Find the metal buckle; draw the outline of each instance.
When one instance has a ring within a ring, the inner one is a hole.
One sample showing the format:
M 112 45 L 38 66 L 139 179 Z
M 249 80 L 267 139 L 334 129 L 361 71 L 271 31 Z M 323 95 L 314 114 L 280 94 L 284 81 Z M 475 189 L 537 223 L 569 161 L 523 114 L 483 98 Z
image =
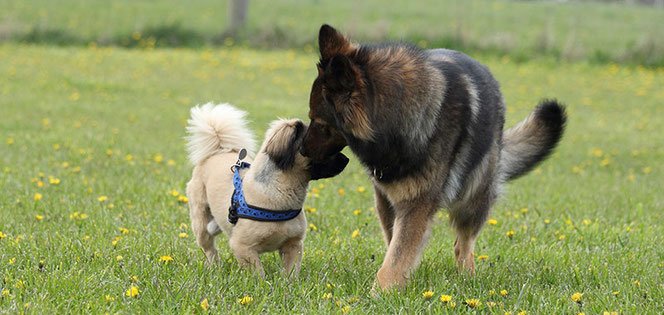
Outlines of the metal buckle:
M 238 159 L 235 164 L 230 167 L 231 172 L 234 173 L 235 173 L 236 168 L 241 167 L 242 160 L 246 157 L 247 153 L 246 148 L 245 150 L 244 148 L 240 150 L 238 155 Z
M 383 172 L 381 169 L 380 171 L 375 168 L 373 170 L 373 175 L 377 180 L 381 180 L 383 176 Z

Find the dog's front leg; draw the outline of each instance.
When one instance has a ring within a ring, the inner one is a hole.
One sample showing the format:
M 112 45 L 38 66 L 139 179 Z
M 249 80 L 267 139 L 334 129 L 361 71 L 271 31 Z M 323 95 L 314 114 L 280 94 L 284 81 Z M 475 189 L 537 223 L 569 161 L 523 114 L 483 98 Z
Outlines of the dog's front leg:
M 430 227 L 433 215 L 436 211 L 438 206 L 437 202 L 431 201 L 418 201 L 403 202 L 395 207 L 394 233 L 382 265 L 377 274 L 377 282 L 381 289 L 386 290 L 395 286 L 402 287 L 406 284 L 410 271 L 417 267 L 419 263 L 422 251 L 430 233 Z
M 385 195 L 374 185 L 375 197 L 375 206 L 381 226 L 385 240 L 386 245 L 389 247 L 393 234 L 393 229 L 395 218 L 395 214 L 394 209 L 389 201 Z
M 286 242 L 279 250 L 282 261 L 282 269 L 283 273 L 291 278 L 296 278 L 298 277 L 301 265 L 301 261 L 303 256 L 303 243 L 301 238 L 295 238 Z
M 265 277 L 265 273 L 263 269 L 262 265 L 260 261 L 258 252 L 248 244 L 245 244 L 235 238 L 231 238 L 230 243 L 230 247 L 236 259 L 240 264 L 244 268 L 256 272 L 263 278 Z

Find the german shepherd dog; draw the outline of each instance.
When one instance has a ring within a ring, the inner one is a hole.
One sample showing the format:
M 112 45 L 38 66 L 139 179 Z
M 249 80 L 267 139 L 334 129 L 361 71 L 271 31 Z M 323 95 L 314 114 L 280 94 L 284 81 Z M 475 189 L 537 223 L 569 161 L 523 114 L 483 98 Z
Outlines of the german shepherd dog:
M 319 33 L 320 60 L 318 64 L 318 77 L 314 80 L 310 97 L 310 127 L 305 135 L 302 154 L 317 160 L 324 159 L 338 152 L 348 145 L 366 169 L 373 183 L 375 194 L 375 205 L 388 249 L 377 275 L 377 285 L 383 289 L 405 286 L 411 270 L 416 268 L 430 231 L 432 217 L 441 206 L 447 208 L 456 234 L 454 253 L 458 270 L 466 270 L 472 274 L 475 266 L 473 253 L 476 240 L 499 193 L 501 184 L 525 174 L 548 156 L 561 139 L 566 121 L 565 108 L 554 100 L 543 100 L 527 118 L 510 129 L 503 131 L 505 106 L 498 84 L 487 67 L 461 52 L 444 49 L 423 50 L 413 45 L 401 43 L 354 44 L 332 27 L 323 24 Z

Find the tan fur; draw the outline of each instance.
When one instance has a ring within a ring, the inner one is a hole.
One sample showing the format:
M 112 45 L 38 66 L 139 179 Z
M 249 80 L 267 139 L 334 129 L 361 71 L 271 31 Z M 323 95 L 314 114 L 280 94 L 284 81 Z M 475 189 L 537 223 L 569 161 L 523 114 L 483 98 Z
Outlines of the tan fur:
M 227 236 L 230 247 L 239 263 L 244 267 L 264 274 L 259 257 L 261 253 L 279 250 L 283 261 L 283 271 L 294 276 L 298 274 L 303 251 L 303 245 L 307 224 L 304 211 L 295 218 L 287 221 L 275 222 L 262 222 L 246 219 L 239 219 L 235 225 L 228 222 L 228 210 L 234 187 L 232 181 L 233 174 L 229 169 L 236 161 L 238 155 L 237 151 L 214 154 L 196 166 L 193 171 L 192 178 L 187 185 L 187 195 L 189 200 L 192 229 L 209 262 L 213 263 L 219 260 L 213 237 L 205 228 L 212 217 Z M 255 160 L 244 159 L 252 164 L 250 168 L 241 171 L 246 201 L 254 206 L 276 210 L 301 208 L 305 198 L 309 177 L 306 172 L 308 159 L 296 153 L 294 166 L 286 171 L 277 170 L 269 160 L 268 152 L 280 153 L 277 150 L 285 150 L 299 120 L 284 120 L 274 123 L 266 135 L 266 139 Z M 260 176 L 271 176 L 268 181 Z

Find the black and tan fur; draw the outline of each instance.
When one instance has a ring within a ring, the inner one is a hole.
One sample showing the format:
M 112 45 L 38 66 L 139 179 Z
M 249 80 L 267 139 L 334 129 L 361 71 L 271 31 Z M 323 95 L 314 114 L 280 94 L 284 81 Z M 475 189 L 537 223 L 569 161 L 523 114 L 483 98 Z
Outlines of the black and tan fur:
M 445 49 L 423 50 L 412 45 L 400 43 L 367 44 L 359 45 L 350 42 L 332 27 L 323 24 L 319 36 L 321 58 L 317 68 L 319 73 L 312 86 L 309 115 L 312 121 L 304 141 L 303 154 L 321 160 L 348 145 L 358 157 L 370 175 L 374 185 L 376 207 L 388 249 L 377 277 L 377 284 L 383 289 L 405 284 L 411 270 L 417 266 L 429 233 L 433 215 L 441 206 L 447 208 L 457 235 L 454 248 L 458 268 L 474 272 L 474 244 L 503 183 L 524 174 L 549 155 L 561 138 L 566 118 L 564 108 L 554 100 L 543 100 L 527 119 L 507 131 L 503 131 L 505 107 L 498 83 L 486 67 L 463 53 Z

